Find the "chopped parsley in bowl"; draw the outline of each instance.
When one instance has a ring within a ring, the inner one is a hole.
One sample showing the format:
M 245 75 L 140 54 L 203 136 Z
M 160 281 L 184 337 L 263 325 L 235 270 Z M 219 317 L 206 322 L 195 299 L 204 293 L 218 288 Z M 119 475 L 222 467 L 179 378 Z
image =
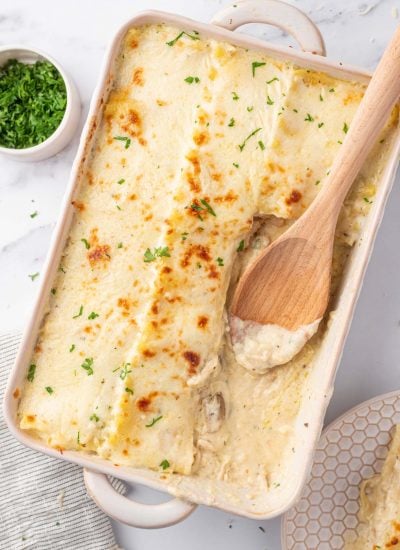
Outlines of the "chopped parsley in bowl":
M 59 126 L 64 116 L 67 105 L 67 93 L 64 80 L 57 68 L 47 60 L 38 60 L 34 63 L 25 63 L 15 59 L 10 59 L 0 69 L 0 146 L 13 149 L 23 149 L 35 146 L 41 143 L 51 136 Z
M 18 161 L 40 161 L 55 155 L 67 145 L 75 134 L 80 120 L 81 105 L 78 91 L 73 81 L 56 60 L 40 50 L 22 45 L 2 45 L 0 49 L 0 153 Z

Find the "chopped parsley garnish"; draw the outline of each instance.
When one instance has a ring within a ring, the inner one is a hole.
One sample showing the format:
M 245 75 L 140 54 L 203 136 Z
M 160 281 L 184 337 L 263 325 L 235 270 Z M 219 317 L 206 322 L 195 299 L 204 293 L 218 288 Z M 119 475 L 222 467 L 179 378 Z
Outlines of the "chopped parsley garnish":
M 134 393 L 134 392 L 131 388 L 127 387 L 125 387 L 125 392 L 126 392 L 133 395 Z
M 147 248 L 144 254 L 144 259 L 143 257 L 144 262 L 148 263 L 156 260 L 157 257 L 170 257 L 169 248 L 169 247 L 165 246 L 167 247 L 159 247 L 154 248 L 152 253 L 151 248 Z
M 297 109 L 293 109 L 293 112 L 298 113 L 298 110 Z
M 269 94 L 267 97 L 267 101 L 266 101 L 268 105 L 273 105 L 274 103 L 274 101 L 270 98 Z
M 83 305 L 81 305 L 79 310 L 78 314 L 74 315 L 72 318 L 74 319 L 79 317 L 82 316 L 83 312 Z
M 201 199 L 200 201 L 202 205 L 204 205 L 206 209 L 212 216 L 216 217 L 216 214 L 212 207 L 209 204 L 205 199 Z
M 56 294 L 56 288 L 51 288 L 51 294 L 54 295 Z
M 261 141 L 258 141 L 258 144 L 261 150 L 265 150 L 265 146 L 263 142 L 264 141 L 259 140 Z
M 33 281 L 39 276 L 39 272 L 35 272 L 37 273 L 27 275 L 31 278 L 32 282 Z
M 186 237 L 190 234 L 187 232 L 185 232 L 181 234 L 181 238 L 183 242 L 184 241 L 188 238 Z
M 270 84 L 274 82 L 275 81 L 279 81 L 279 78 L 277 77 L 275 77 L 265 83 Z
M 120 185 L 124 184 L 125 183 L 125 179 L 123 178 L 122 178 L 116 182 Z
M 52 387 L 48 386 L 44 388 L 46 389 L 45 390 L 51 395 L 53 392 L 54 394 L 54 391 Z
M 340 140 L 337 141 L 338 144 L 341 144 L 344 143 Z
M 234 167 L 239 168 L 239 164 L 237 163 L 232 163 Z
M 197 262 L 196 265 L 198 269 L 201 269 L 202 267 L 201 263 L 199 262 Z
M 267 65 L 266 64 L 265 62 L 259 62 L 255 61 L 253 62 L 252 63 L 252 74 L 254 78 L 255 76 L 255 72 L 257 68 Z
M 366 203 L 371 204 L 372 204 L 373 200 L 372 202 L 369 198 L 366 197 L 363 197 L 363 199 Z
M 100 419 L 94 412 L 89 418 L 90 421 L 93 421 L 98 422 Z
M 170 467 L 170 464 L 168 460 L 166 459 L 164 459 L 160 464 L 159 466 L 164 470 L 165 470 Z
M 217 261 L 218 266 L 224 266 L 224 261 L 221 257 L 217 257 L 219 258 L 216 258 L 216 263 Z
M 200 81 L 199 77 L 195 76 L 188 76 L 183 80 L 189 84 L 195 83 L 199 83 Z
M 248 106 L 247 109 L 248 112 L 250 112 L 254 110 L 254 106 Z
M 235 92 L 231 92 L 232 96 L 232 99 L 235 101 L 239 100 L 239 95 Z
M 314 117 L 312 117 L 310 113 L 307 113 L 307 115 L 304 120 L 309 122 L 313 122 L 314 121 Z
M 257 129 L 250 133 L 239 146 L 240 151 L 244 151 L 243 150 L 248 140 L 259 132 L 262 128 L 257 128 Z
M 228 124 L 228 127 L 232 127 L 235 126 L 235 119 L 233 118 L 231 118 Z
M 85 358 L 84 362 L 81 364 L 81 368 L 82 368 L 87 371 L 87 374 L 88 376 L 93 375 L 93 371 L 94 373 L 92 366 L 94 361 L 93 358 Z
M 323 94 L 319 94 L 319 98 L 321 102 L 325 100 L 324 99 L 322 95 Z
M 199 205 L 195 203 L 192 203 L 190 206 L 190 208 L 198 213 L 197 215 L 200 220 L 203 221 L 203 219 L 200 213 L 200 211 L 202 211 L 206 210 Z
M 88 239 L 83 238 L 82 237 L 81 242 L 83 242 L 86 248 L 86 249 L 90 249 L 90 245 L 88 241 L 86 240 Z
M 67 272 L 65 270 L 61 265 L 58 270 L 63 273 L 65 274 Z
M 157 422 L 163 418 L 163 417 L 161 414 L 160 416 L 153 418 L 151 422 L 150 423 L 145 425 L 145 427 L 150 427 L 154 426 Z
M 315 183 L 315 185 L 319 185 L 320 184 L 320 180 L 317 180 Z
M 334 93 L 336 91 L 334 90 L 336 89 L 333 88 L 329 89 L 330 94 L 331 93 Z
M 120 141 L 125 142 L 125 149 L 128 149 L 131 143 L 131 139 L 129 137 L 123 136 L 115 136 L 114 139 Z
M 117 203 L 116 208 L 121 211 L 122 210 L 120 206 L 119 206 Z
M 191 210 L 196 211 L 198 214 L 198 218 L 202 221 L 204 220 L 203 219 L 200 213 L 200 212 L 205 211 L 203 212 L 207 211 L 210 214 L 215 217 L 217 216 L 215 212 L 208 202 L 204 199 L 200 200 L 201 205 L 200 205 L 196 203 L 192 203 L 190 206 Z
M 245 243 L 244 240 L 241 240 L 237 248 L 237 252 L 239 252 L 243 251 L 245 247 Z
M 92 320 L 98 317 L 99 317 L 99 313 L 98 315 L 97 313 L 93 311 L 89 314 L 88 319 L 88 320 Z
M 349 130 L 349 127 L 347 123 L 345 122 L 344 121 L 343 129 L 342 129 L 345 134 L 347 134 L 348 130 Z
M 175 45 L 175 44 L 181 37 L 186 36 L 192 40 L 199 40 L 198 34 L 198 32 L 197 31 L 193 31 L 194 34 L 192 35 L 184 31 L 183 31 L 177 35 L 174 39 L 168 42 L 166 42 L 167 45 L 171 47 Z
M 34 379 L 36 369 L 36 365 L 34 364 L 30 364 L 28 371 L 27 377 L 28 381 L 32 382 Z
M 80 431 L 78 431 L 77 434 L 77 442 L 80 446 Z
M 69 351 L 70 353 L 74 351 L 75 349 L 75 344 L 72 344 L 69 349 Z
M 56 68 L 48 61 L 39 60 L 34 63 L 24 63 L 11 58 L 0 70 L 0 145 L 9 148 L 23 149 L 40 144 L 56 131 L 63 119 L 67 104 L 67 95 L 64 80 Z
M 30 215 L 31 218 L 35 218 L 38 214 L 38 211 L 36 211 L 31 214 Z
M 324 124 L 324 122 L 320 122 L 319 124 L 318 122 L 318 128 L 321 128 Z
M 120 374 L 119 375 L 121 380 L 125 380 L 128 374 L 132 372 L 131 368 L 130 370 L 129 368 L 131 364 L 129 363 L 124 363 L 121 368 Z
M 123 243 L 121 242 L 119 242 L 117 246 L 118 249 L 119 247 L 119 249 L 123 247 Z

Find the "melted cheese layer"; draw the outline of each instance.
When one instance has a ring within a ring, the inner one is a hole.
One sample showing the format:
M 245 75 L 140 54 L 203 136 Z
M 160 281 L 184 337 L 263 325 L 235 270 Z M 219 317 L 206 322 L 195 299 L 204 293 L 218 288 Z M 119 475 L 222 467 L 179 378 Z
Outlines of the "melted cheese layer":
M 271 59 L 260 53 L 208 39 L 164 25 L 151 25 L 131 29 L 125 36 L 116 65 L 113 85 L 73 204 L 76 212 L 31 363 L 18 411 L 21 426 L 53 447 L 93 452 L 116 463 L 207 479 L 219 479 L 231 487 L 249 486 L 255 496 L 281 484 L 286 456 L 291 453 L 294 425 L 302 400 L 303 390 L 326 325 L 322 324 L 316 336 L 286 365 L 257 376 L 238 365 L 226 336 L 225 310 L 238 277 L 251 258 L 299 217 L 318 193 L 364 91 L 362 86 Z M 336 287 L 351 246 L 356 242 L 365 216 L 369 211 L 397 119 L 397 112 L 384 132 L 384 145 L 376 146 L 345 203 L 338 226 L 333 269 Z M 181 477 L 170 475 L 170 484 L 181 483 Z

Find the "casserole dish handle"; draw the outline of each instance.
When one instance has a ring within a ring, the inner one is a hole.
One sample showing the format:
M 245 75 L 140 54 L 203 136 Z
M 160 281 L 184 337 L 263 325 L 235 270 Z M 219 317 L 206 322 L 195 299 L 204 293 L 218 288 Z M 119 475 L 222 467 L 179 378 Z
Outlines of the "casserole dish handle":
M 212 18 L 211 23 L 229 30 L 233 30 L 245 24 L 252 23 L 265 23 L 278 27 L 293 36 L 302 49 L 304 51 L 320 55 L 325 55 L 325 47 L 323 39 L 319 30 L 315 24 L 310 20 L 306 14 L 297 8 L 284 2 L 277 0 L 239 0 L 234 4 L 227 7 L 220 11 Z
M 114 519 L 133 527 L 149 529 L 167 527 L 175 524 L 183 520 L 194 511 L 197 505 L 186 501 L 175 498 L 163 503 L 150 505 L 136 502 L 120 494 L 113 488 L 106 475 L 88 469 L 84 469 L 84 479 L 87 491 L 89 495 L 101 510 Z

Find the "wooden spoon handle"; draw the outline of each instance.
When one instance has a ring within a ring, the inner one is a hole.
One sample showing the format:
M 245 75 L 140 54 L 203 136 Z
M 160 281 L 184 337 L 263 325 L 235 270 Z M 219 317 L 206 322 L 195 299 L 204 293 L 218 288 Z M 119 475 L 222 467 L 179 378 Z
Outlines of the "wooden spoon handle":
M 330 204 L 338 213 L 345 198 L 354 180 L 389 116 L 390 112 L 400 95 L 400 26 L 384 53 L 374 73 L 363 98 L 351 124 L 345 139 L 338 153 L 332 166 L 331 171 L 322 191 L 315 202 L 315 207 L 323 202 L 326 208 Z

